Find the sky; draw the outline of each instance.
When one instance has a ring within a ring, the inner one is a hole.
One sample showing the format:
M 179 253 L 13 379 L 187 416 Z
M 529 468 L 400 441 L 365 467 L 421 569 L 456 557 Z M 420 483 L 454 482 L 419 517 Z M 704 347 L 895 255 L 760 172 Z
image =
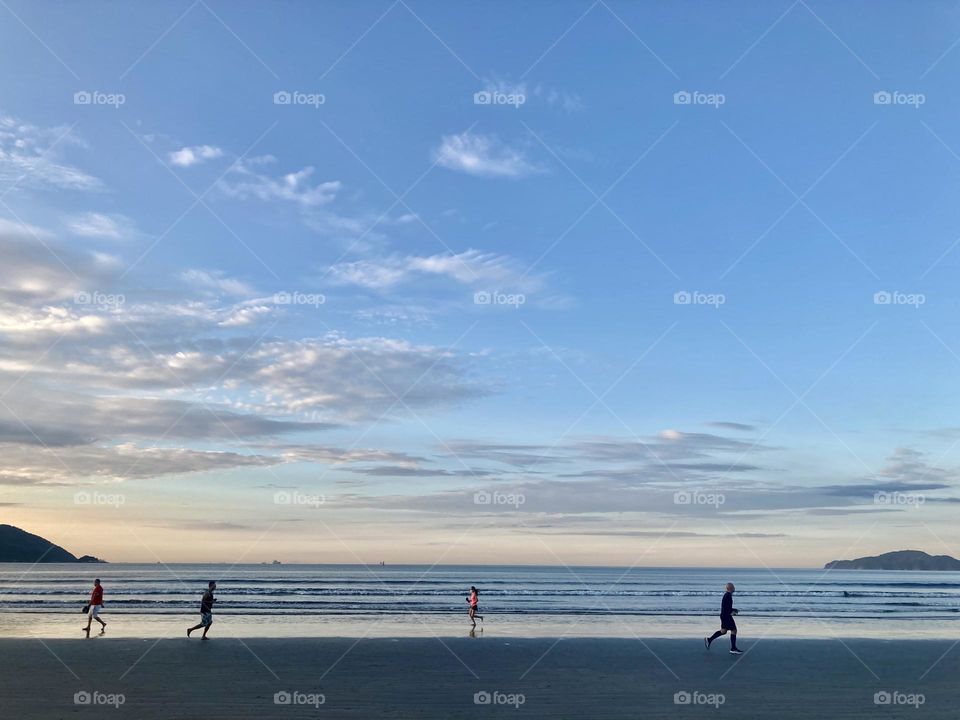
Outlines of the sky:
M 795 567 L 907 548 L 959 555 L 954 520 L 960 482 L 960 328 L 957 324 L 960 228 L 960 6 L 955 3 L 699 2 L 222 2 L 210 0 L 125 4 L 3 0 L 0 19 L 0 517 L 72 550 L 118 562 L 323 562 Z

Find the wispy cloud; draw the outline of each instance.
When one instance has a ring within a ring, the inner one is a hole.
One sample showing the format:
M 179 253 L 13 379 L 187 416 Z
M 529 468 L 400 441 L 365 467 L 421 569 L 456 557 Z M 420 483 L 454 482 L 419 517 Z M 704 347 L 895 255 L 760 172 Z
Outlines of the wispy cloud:
M 503 290 L 521 290 L 530 293 L 542 287 L 544 278 L 539 275 L 527 275 L 521 263 L 508 256 L 483 252 L 471 249 L 457 254 L 450 253 L 427 256 L 396 256 L 343 263 L 332 266 L 328 272 L 328 277 L 337 283 L 356 285 L 371 289 L 386 289 L 430 276 L 447 278 L 463 285 L 488 287 Z
M 40 189 L 60 189 L 86 191 L 102 189 L 100 180 L 65 162 L 61 158 L 67 148 L 84 145 L 67 127 L 43 127 L 23 122 L 10 116 L 0 116 L 0 182 L 5 186 L 16 184 L 20 187 Z
M 558 109 L 567 112 L 575 112 L 583 109 L 583 104 L 579 95 L 559 88 L 547 86 L 539 83 L 531 87 L 524 82 L 516 82 L 504 79 L 494 78 L 484 80 L 483 91 L 493 94 L 499 94 L 516 98 L 523 98 L 521 105 L 525 106 L 535 102 L 539 103 L 553 109 Z
M 440 145 L 435 152 L 435 160 L 441 167 L 477 176 L 519 178 L 542 170 L 530 161 L 523 150 L 507 145 L 495 137 L 469 132 L 444 136 Z
M 273 163 L 276 159 L 271 156 L 260 157 L 241 161 L 235 164 L 226 178 L 220 181 L 220 187 L 227 195 L 241 199 L 254 198 L 264 201 L 278 200 L 292 202 L 306 208 L 322 206 L 332 202 L 341 188 L 340 181 L 330 181 L 315 183 L 310 180 L 316 170 L 310 166 L 276 177 L 265 174 L 259 168 Z
M 567 112 L 575 112 L 583 109 L 583 104 L 579 95 L 563 90 L 547 87 L 539 84 L 533 88 L 533 96 L 541 100 L 551 107 L 555 107 L 563 110 Z
M 36 449 L 21 445 L 6 447 L 0 466 L 4 470 L 0 484 L 39 485 L 94 479 L 110 481 L 151 478 L 165 475 L 215 471 L 240 467 L 261 467 L 278 464 L 283 459 L 276 457 L 252 455 L 226 451 L 207 451 L 184 448 L 164 448 L 125 443 L 112 446 L 89 445 L 71 448 L 68 456 L 50 451 L 38 453 Z
M 737 422 L 727 421 L 713 421 L 706 423 L 706 425 L 724 430 L 728 430 L 744 432 L 752 432 L 756 430 L 756 426 L 754 425 Z
M 252 287 L 239 279 L 230 277 L 221 271 L 215 270 L 204 270 L 195 268 L 184 271 L 180 274 L 180 278 L 195 288 L 233 296 L 249 297 L 255 293 Z
M 70 232 L 81 237 L 96 238 L 112 240 L 120 240 L 130 237 L 135 233 L 133 221 L 125 216 L 118 214 L 107 214 L 96 212 L 88 212 L 72 216 L 67 221 L 67 227 Z

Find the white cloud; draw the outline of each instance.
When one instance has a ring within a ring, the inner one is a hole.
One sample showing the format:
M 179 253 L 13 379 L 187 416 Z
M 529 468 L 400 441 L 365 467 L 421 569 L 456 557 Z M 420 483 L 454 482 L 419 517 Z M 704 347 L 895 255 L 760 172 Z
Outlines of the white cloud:
M 0 298 L 48 302 L 70 298 L 80 291 L 91 291 L 105 288 L 110 276 L 118 267 L 117 257 L 103 253 L 82 253 L 58 243 L 47 231 L 30 225 L 0 219 L 0 274 Z
M 470 358 L 427 345 L 417 345 L 386 337 L 346 338 L 338 334 L 302 339 L 261 338 L 261 331 L 248 336 L 219 336 L 219 331 L 252 325 L 279 309 L 260 300 L 225 306 L 203 303 L 140 305 L 129 301 L 115 308 L 72 307 L 37 310 L 0 304 L 0 329 L 4 340 L 0 354 L 0 377 L 16 378 L 29 369 L 29 376 L 18 387 L 51 381 L 91 393 L 118 392 L 134 397 L 141 392 L 160 392 L 190 398 L 200 391 L 208 398 L 235 403 L 236 408 L 266 416 L 294 416 L 307 413 L 311 419 L 339 424 L 376 418 L 388 410 L 400 417 L 409 409 L 435 410 L 454 406 L 465 400 L 489 394 L 491 387 L 473 377 Z M 51 346 L 50 334 L 69 331 Z
M 490 390 L 469 376 L 469 371 L 461 358 L 436 347 L 415 345 L 406 341 L 377 337 L 351 339 L 332 334 L 321 339 L 264 343 L 238 363 L 237 375 L 245 377 L 250 386 L 260 391 L 275 410 L 290 413 L 315 412 L 332 422 L 378 419 L 387 410 L 403 415 L 407 409 L 436 409 L 452 407 L 466 399 L 485 396 Z
M 278 451 L 290 462 L 310 462 L 338 464 L 365 463 L 390 463 L 407 467 L 418 467 L 421 463 L 425 462 L 425 458 L 410 455 L 406 453 L 373 448 L 343 448 L 330 446 L 310 445 L 268 445 L 263 448 Z
M 252 197 L 264 201 L 279 200 L 293 202 L 305 208 L 318 207 L 332 202 L 341 188 L 340 181 L 328 181 L 317 184 L 309 181 L 316 170 L 310 166 L 275 178 L 257 171 L 255 167 L 273 162 L 273 157 L 267 156 L 239 162 L 233 167 L 227 177 L 220 181 L 220 187 L 228 195 L 242 199 Z
M 10 340 L 15 340 L 43 335 L 71 336 L 76 335 L 86 335 L 103 333 L 108 328 L 108 321 L 101 315 L 95 313 L 78 311 L 60 307 L 45 306 L 41 309 L 32 309 L 10 303 L 0 303 L 0 332 Z
M 535 101 L 544 104 L 551 108 L 560 109 L 569 113 L 583 109 L 583 104 L 579 95 L 565 90 L 538 84 L 531 89 L 523 82 L 515 82 L 496 78 L 485 80 L 483 89 L 488 92 L 516 96 L 523 96 L 525 105 Z
M 484 91 L 502 93 L 506 95 L 527 95 L 527 87 L 525 83 L 521 82 L 515 82 L 499 79 L 486 79 L 483 86 Z
M 69 448 L 69 453 L 63 450 L 40 452 L 34 447 L 27 445 L 6 446 L 0 460 L 0 484 L 61 484 L 93 479 L 114 481 L 151 478 L 166 475 L 213 471 L 241 467 L 263 467 L 277 464 L 283 460 L 278 457 L 242 454 L 224 451 L 204 451 L 180 448 L 140 447 L 131 442 L 111 446 L 89 445 Z
M 434 154 L 438 164 L 449 169 L 477 176 L 496 177 L 521 177 L 541 170 L 528 160 L 522 150 L 510 147 L 494 137 L 473 133 L 468 131 L 457 135 L 444 136 L 441 144 Z
M 168 157 L 171 164 L 182 167 L 189 167 L 203 162 L 209 160 L 218 158 L 223 156 L 223 150 L 218 147 L 207 145 L 194 146 L 184 147 L 179 150 L 169 153 Z
M 15 185 L 39 189 L 62 189 L 88 191 L 101 189 L 102 185 L 98 179 L 59 159 L 66 147 L 84 145 L 67 127 L 45 128 L 21 122 L 13 117 L 0 115 L 0 181 L 5 186 Z
M 333 282 L 342 284 L 357 285 L 371 289 L 382 289 L 394 286 L 409 277 L 408 261 L 403 258 L 396 258 L 392 260 L 387 258 L 382 260 L 365 260 L 342 263 L 329 267 L 328 276 Z
M 565 91 L 552 88 L 548 88 L 538 84 L 533 91 L 534 97 L 541 100 L 551 107 L 558 107 L 567 112 L 572 112 L 584 109 L 579 95 Z
M 120 240 L 133 234 L 133 222 L 127 217 L 117 214 L 107 214 L 95 212 L 88 212 L 70 217 L 67 221 L 67 227 L 72 233 L 83 237 L 98 238 L 113 240 Z
M 218 324 L 223 327 L 239 327 L 252 325 L 264 318 L 274 313 L 274 308 L 266 305 L 252 305 L 237 308 Z
M 385 289 L 426 276 L 439 276 L 446 277 L 464 285 L 478 286 L 505 291 L 510 290 L 534 291 L 543 286 L 543 276 L 527 275 L 519 262 L 511 257 L 471 249 L 457 254 L 440 254 L 429 256 L 396 256 L 374 260 L 365 260 L 336 264 L 328 270 L 328 277 L 337 283 L 357 285 L 371 289 Z
M 250 296 L 255 292 L 249 285 L 240 280 L 226 276 L 222 271 L 210 271 L 199 269 L 190 269 L 181 273 L 180 278 L 193 287 L 233 296 Z

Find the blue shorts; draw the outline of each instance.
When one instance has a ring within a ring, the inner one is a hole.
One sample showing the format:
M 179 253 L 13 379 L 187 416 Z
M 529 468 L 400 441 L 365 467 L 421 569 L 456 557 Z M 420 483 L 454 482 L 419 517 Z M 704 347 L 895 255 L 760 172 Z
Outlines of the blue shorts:
M 213 620 L 212 611 L 208 612 L 201 611 L 201 620 L 200 625 L 206 627 L 212 625 Z

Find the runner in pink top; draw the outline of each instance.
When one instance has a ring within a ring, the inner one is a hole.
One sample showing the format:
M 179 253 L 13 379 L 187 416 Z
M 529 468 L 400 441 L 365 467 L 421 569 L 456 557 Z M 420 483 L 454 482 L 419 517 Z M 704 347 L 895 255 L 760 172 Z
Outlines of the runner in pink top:
M 471 586 L 470 591 L 470 595 L 467 599 L 469 606 L 468 615 L 472 623 L 472 627 L 476 627 L 476 622 L 475 618 L 480 618 L 481 622 L 483 621 L 483 616 L 477 615 L 478 605 L 478 592 L 475 586 Z

